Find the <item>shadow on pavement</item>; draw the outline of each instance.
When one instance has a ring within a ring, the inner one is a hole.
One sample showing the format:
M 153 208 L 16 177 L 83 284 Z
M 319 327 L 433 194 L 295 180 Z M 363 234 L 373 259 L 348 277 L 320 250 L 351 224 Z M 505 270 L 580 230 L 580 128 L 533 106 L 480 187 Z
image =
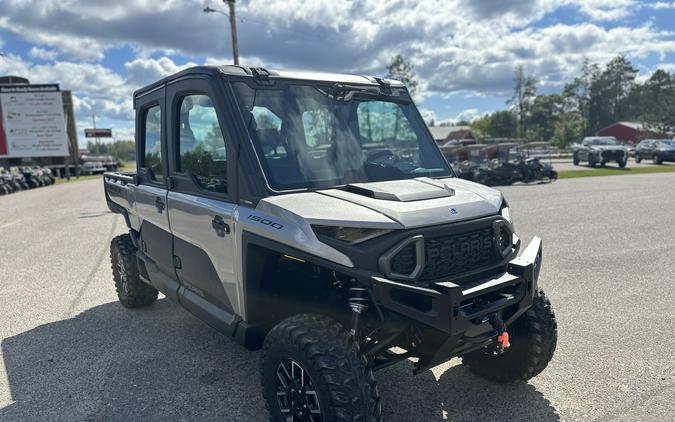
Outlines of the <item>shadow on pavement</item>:
M 195 420 L 266 421 L 258 379 L 258 352 L 250 352 L 216 332 L 164 298 L 145 310 L 127 310 L 117 303 L 101 304 L 70 319 L 47 324 L 2 341 L 1 348 L 13 403 L 0 410 L 0 421 L 49 420 L 124 421 L 133 420 L 156 421 Z M 412 364 L 408 362 L 376 374 L 385 405 L 385 421 L 480 420 L 531 420 L 550 421 L 559 420 L 555 409 L 532 385 L 502 386 L 483 381 L 473 376 L 462 366 L 451 367 L 437 381 L 430 371 L 417 376 L 411 374 Z

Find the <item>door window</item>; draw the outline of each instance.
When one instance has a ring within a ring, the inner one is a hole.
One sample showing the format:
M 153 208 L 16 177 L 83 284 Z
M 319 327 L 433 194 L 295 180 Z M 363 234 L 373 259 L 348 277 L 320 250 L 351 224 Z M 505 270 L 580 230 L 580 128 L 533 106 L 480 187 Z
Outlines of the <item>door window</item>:
M 161 151 L 161 110 L 158 104 L 147 109 L 144 120 L 144 137 L 143 141 L 144 153 L 144 168 L 146 168 L 152 180 L 163 182 L 164 180 Z
M 179 154 L 177 162 L 177 171 L 191 175 L 200 189 L 221 193 L 227 193 L 227 153 L 224 139 L 213 104 L 207 95 L 189 95 L 182 98 L 179 110 Z

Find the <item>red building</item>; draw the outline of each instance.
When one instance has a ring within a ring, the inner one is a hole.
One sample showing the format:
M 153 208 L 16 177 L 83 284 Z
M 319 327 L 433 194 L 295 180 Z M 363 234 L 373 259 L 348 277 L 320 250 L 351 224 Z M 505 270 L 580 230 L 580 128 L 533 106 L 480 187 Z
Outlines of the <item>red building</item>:
M 637 143 L 645 138 L 658 137 L 658 134 L 646 130 L 641 123 L 631 122 L 617 122 L 596 132 L 598 136 L 612 136 L 623 142 L 628 142 Z

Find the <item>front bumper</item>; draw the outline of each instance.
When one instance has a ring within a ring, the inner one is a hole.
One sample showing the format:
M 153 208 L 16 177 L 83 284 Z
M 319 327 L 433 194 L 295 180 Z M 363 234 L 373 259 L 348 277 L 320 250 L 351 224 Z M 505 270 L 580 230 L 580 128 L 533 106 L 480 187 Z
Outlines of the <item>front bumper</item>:
M 621 150 L 603 150 L 598 153 L 599 159 L 601 161 L 606 161 L 604 162 L 611 161 L 621 162 L 627 160 L 628 155 L 627 151 Z
M 488 322 L 489 316 L 498 315 L 507 327 L 532 306 L 537 290 L 538 278 L 542 260 L 542 240 L 535 237 L 520 255 L 508 263 L 506 272 L 496 277 L 478 280 L 461 286 L 450 282 L 436 282 L 427 287 L 419 287 L 378 277 L 371 277 L 374 295 L 380 306 L 415 322 L 424 324 L 435 329 L 443 341 L 426 356 L 422 356 L 415 369 L 415 373 L 443 362 L 452 357 L 483 346 L 491 341 L 497 334 Z
M 450 335 L 461 334 L 474 324 L 476 320 L 517 304 L 516 312 L 505 321 L 506 326 L 531 306 L 536 291 L 542 253 L 542 241 L 538 238 L 534 238 L 520 256 L 510 261 L 507 266 L 507 271 L 498 277 L 479 280 L 462 286 L 449 282 L 437 282 L 428 287 L 419 287 L 378 277 L 372 277 L 372 286 L 379 304 L 385 308 L 430 326 Z

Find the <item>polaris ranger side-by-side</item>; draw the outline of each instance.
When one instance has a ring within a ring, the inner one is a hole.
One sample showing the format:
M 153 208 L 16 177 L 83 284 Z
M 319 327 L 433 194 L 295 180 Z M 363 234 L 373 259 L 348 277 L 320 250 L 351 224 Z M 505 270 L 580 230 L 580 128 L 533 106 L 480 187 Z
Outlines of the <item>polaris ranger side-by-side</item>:
M 150 305 L 161 292 L 221 332 L 250 349 L 262 348 L 261 375 L 264 399 L 273 421 L 381 421 L 382 409 L 373 372 L 413 357 L 415 374 L 459 356 L 475 374 L 499 382 L 524 381 L 540 373 L 552 358 L 557 342 L 557 325 L 550 303 L 538 287 L 542 241 L 536 238 L 518 255 L 521 240 L 515 235 L 509 207 L 499 191 L 455 177 L 429 132 L 403 83 L 372 77 L 278 71 L 234 66 L 190 68 L 135 92 L 137 173 L 106 173 L 103 180 L 109 209 L 124 216 L 130 232 L 112 239 L 111 250 L 113 275 L 120 302 L 130 308 Z

